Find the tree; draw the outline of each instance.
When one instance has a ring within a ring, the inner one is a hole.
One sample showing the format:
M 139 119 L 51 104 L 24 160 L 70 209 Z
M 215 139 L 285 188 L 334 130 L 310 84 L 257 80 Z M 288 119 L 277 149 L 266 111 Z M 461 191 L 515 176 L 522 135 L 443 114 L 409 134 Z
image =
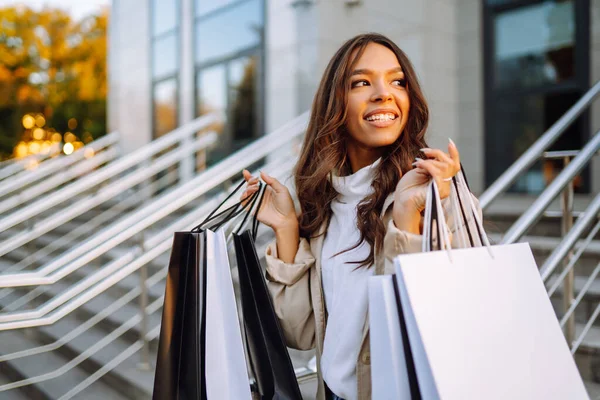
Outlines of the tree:
M 0 158 L 7 158 L 13 154 L 13 149 L 19 140 L 30 140 L 31 132 L 23 127 L 22 119 L 25 114 L 43 115 L 44 127 L 46 134 L 71 132 L 81 139 L 97 138 L 106 132 L 106 95 L 107 91 L 106 66 L 108 11 L 86 18 L 78 22 L 74 21 L 63 10 L 46 8 L 40 11 L 21 6 L 0 8 L 0 116 L 3 122 L 0 126 Z

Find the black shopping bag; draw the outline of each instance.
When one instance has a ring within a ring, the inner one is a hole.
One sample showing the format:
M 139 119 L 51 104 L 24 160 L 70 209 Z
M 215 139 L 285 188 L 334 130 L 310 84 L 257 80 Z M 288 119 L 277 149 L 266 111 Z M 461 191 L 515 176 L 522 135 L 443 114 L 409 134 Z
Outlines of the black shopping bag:
M 246 338 L 251 367 L 254 374 L 261 399 L 302 400 L 301 394 L 281 328 L 273 306 L 255 247 L 254 241 L 258 224 L 255 218 L 253 229 L 244 231 L 240 234 L 234 233 L 233 237 L 239 274 L 239 280 Z
M 204 305 L 206 289 L 205 277 L 206 273 L 206 241 L 204 232 L 176 232 L 174 238 L 166 285 L 153 394 L 153 400 L 206 399 L 206 386 L 204 376 L 204 357 L 205 329 L 205 310 Z
M 221 226 L 244 211 L 245 200 L 221 212 L 217 212 L 243 185 L 243 181 L 204 221 L 189 232 L 175 232 L 166 284 L 153 394 L 153 400 L 175 400 L 194 399 L 207 400 L 205 371 L 206 315 L 206 300 L 207 242 L 204 228 L 216 230 Z M 257 198 L 257 193 L 247 201 Z

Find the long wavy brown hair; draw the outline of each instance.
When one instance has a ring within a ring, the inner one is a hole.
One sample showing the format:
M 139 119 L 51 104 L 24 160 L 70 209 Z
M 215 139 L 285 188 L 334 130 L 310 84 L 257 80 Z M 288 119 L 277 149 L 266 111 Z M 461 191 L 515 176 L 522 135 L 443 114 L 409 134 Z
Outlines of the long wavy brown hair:
M 338 194 L 331 184 L 330 175 L 334 170 L 348 171 L 346 143 L 349 134 L 345 127 L 347 112 L 348 93 L 350 86 L 351 73 L 369 43 L 376 43 L 382 45 L 394 52 L 403 70 L 407 84 L 410 103 L 410 109 L 406 126 L 396 142 L 389 146 L 377 168 L 372 185 L 374 192 L 362 200 L 357 207 L 357 226 L 360 232 L 360 241 L 346 251 L 358 247 L 365 239 L 371 246 L 370 254 L 365 260 L 357 261 L 360 266 L 371 266 L 374 261 L 374 253 L 382 249 L 385 228 L 380 216 L 386 196 L 393 193 L 402 174 L 411 169 L 414 158 L 418 156 L 421 148 L 427 147 L 424 137 L 429 119 L 429 110 L 412 64 L 404 52 L 387 37 L 374 33 L 360 34 L 344 43 L 330 61 L 323 75 L 312 105 L 311 115 L 300 156 L 294 172 L 295 185 L 301 209 L 300 224 L 300 235 L 307 238 L 316 236 L 320 227 L 329 220 L 331 213 L 330 203 Z

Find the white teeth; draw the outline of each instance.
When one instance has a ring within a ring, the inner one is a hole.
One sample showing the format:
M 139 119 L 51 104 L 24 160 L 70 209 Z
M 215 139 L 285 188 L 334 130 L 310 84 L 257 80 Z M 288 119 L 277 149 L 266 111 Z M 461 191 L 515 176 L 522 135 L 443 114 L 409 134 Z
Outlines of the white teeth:
M 382 121 L 393 120 L 397 117 L 392 113 L 384 113 L 380 114 L 375 114 L 365 118 L 369 121 Z

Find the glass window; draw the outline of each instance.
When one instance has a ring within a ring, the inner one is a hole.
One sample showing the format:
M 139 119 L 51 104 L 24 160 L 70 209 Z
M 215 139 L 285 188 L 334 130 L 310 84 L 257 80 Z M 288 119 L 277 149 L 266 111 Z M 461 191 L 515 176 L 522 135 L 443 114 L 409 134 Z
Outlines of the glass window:
M 235 2 L 237 0 L 196 0 L 196 16 L 202 16 L 207 14 L 218 9 Z
M 175 129 L 178 125 L 178 111 L 177 88 L 177 80 L 174 78 L 169 79 L 155 84 L 153 89 L 154 129 L 154 137 L 159 137 Z
M 499 88 L 529 87 L 552 83 L 558 83 L 574 77 L 575 21 L 573 0 L 560 2 L 548 1 L 542 3 L 502 12 L 496 15 L 494 21 L 495 52 L 494 87 Z
M 210 60 L 219 59 L 231 56 L 240 51 L 257 46 L 261 43 L 263 29 L 262 20 L 262 2 L 258 0 L 251 0 L 227 9 L 208 18 L 199 20 L 196 24 L 196 62 L 203 63 Z
M 153 36 L 157 36 L 174 29 L 178 26 L 178 20 L 177 16 L 178 12 L 178 0 L 152 0 L 152 12 L 153 32 Z
M 177 49 L 178 37 L 177 32 L 172 33 L 164 36 L 154 41 L 153 58 L 153 76 L 155 79 L 173 74 L 177 71 L 178 65 L 178 53 Z
M 582 93 L 576 92 L 522 95 L 508 94 L 498 96 L 493 105 L 491 115 L 494 124 L 490 124 L 489 131 L 486 137 L 486 185 L 491 184 L 521 155 L 559 118 L 579 99 Z M 538 193 L 542 191 L 562 169 L 562 161 L 543 160 L 521 176 L 511 190 L 519 192 Z M 552 146 L 551 150 L 569 150 L 580 149 L 583 143 L 582 132 L 582 122 L 581 118 L 572 124 L 556 143 Z M 576 179 L 575 185 L 578 192 L 587 190 L 583 179 Z
M 227 86 L 225 65 L 221 64 L 210 68 L 205 69 L 198 73 L 197 78 L 197 97 L 196 102 L 198 115 L 201 115 L 212 112 L 221 112 L 225 115 L 227 103 L 227 94 L 226 90 Z M 231 139 L 226 126 L 222 122 L 211 127 L 211 129 L 219 135 L 218 143 L 208 153 L 206 159 L 207 164 L 211 165 L 230 154 L 231 143 Z
M 257 121 L 257 84 L 256 57 L 245 57 L 232 61 L 229 65 L 229 100 L 230 104 L 229 117 L 230 125 L 234 142 L 234 151 L 249 143 L 252 139 L 256 137 Z
M 197 103 L 199 106 L 198 115 L 201 115 L 215 111 L 224 112 L 227 104 L 226 91 L 226 75 L 224 65 L 218 65 L 214 67 L 205 69 L 199 73 L 197 78 L 198 96 Z

